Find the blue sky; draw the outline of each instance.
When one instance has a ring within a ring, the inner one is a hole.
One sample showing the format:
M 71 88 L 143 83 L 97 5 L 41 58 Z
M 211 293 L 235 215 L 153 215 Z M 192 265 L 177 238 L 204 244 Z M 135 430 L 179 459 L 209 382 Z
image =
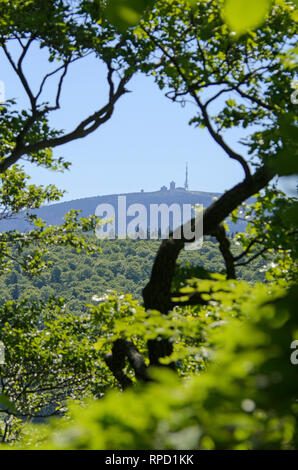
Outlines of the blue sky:
M 156 190 L 174 180 L 178 186 L 183 186 L 185 178 L 185 165 L 188 161 L 190 189 L 215 192 L 223 192 L 241 180 L 244 174 L 238 163 L 231 160 L 224 153 L 212 140 L 207 131 L 189 126 L 188 121 L 196 112 L 195 105 L 187 104 L 184 108 L 168 100 L 149 77 L 138 74 L 128 85 L 129 93 L 121 98 L 111 119 L 90 136 L 55 149 L 55 154 L 63 157 L 72 162 L 70 170 L 62 174 L 25 164 L 25 168 L 32 178 L 32 182 L 45 185 L 51 183 L 67 191 L 64 200 L 69 200 L 91 196 L 118 193 Z M 90 56 L 73 64 L 67 77 L 61 99 L 62 109 L 52 114 L 52 121 L 57 128 L 70 129 L 104 103 L 107 95 L 107 89 L 105 79 L 105 70 L 99 61 Z M 1 52 L 0 57 L 0 78 L 5 84 L 6 99 L 16 98 L 19 106 L 28 106 L 19 80 Z M 35 91 L 44 73 L 49 71 L 47 62 L 36 47 L 24 63 L 24 69 Z M 244 148 L 237 145 L 240 131 L 234 130 L 229 138 L 235 148 L 243 152 Z M 44 99 L 49 101 L 55 90 L 53 79 L 45 90 Z

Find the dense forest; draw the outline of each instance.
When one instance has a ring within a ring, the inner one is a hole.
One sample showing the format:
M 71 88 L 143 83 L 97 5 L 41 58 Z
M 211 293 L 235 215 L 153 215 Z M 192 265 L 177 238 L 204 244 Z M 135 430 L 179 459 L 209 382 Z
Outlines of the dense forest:
M 85 305 L 92 302 L 92 295 L 102 296 L 108 289 L 130 294 L 136 299 L 141 300 L 142 290 L 148 281 L 153 261 L 160 242 L 151 240 L 133 240 L 129 239 L 121 240 L 97 240 L 95 236 L 85 236 L 88 241 L 100 249 L 91 255 L 66 247 L 59 247 L 51 248 L 47 256 L 47 260 L 50 264 L 49 269 L 34 279 L 22 271 L 22 267 L 18 264 L 7 274 L 2 275 L 0 279 L 0 296 L 2 304 L 10 299 L 19 300 L 27 298 L 31 301 L 45 300 L 53 296 L 63 297 L 67 302 L 68 309 L 72 312 L 78 314 L 87 310 Z M 189 267 L 189 277 L 194 277 L 200 271 L 196 272 L 195 267 L 200 267 L 211 273 L 224 272 L 224 261 L 215 241 L 207 237 L 200 250 L 186 251 L 181 252 L 178 260 L 180 269 Z M 248 265 L 237 268 L 237 278 L 245 280 L 251 283 L 265 280 L 265 273 L 269 266 L 269 261 L 271 257 L 267 252 L 265 259 L 258 258 Z M 234 253 L 240 252 L 234 241 Z M 177 280 L 179 269 L 177 266 Z

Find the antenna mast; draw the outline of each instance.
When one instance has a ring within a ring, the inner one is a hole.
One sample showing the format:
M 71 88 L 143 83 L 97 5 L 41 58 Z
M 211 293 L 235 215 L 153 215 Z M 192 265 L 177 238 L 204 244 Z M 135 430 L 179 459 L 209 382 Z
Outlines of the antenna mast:
M 186 164 L 186 174 L 184 187 L 186 191 L 189 190 L 188 177 L 188 161 Z

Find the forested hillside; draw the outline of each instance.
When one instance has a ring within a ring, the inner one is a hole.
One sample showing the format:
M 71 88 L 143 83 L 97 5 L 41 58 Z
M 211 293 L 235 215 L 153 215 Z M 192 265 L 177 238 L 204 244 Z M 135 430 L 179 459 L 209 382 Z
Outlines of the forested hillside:
M 151 240 L 97 240 L 95 236 L 87 235 L 88 241 L 100 247 L 101 251 L 91 255 L 84 252 L 77 253 L 75 249 L 67 247 L 52 247 L 47 258 L 52 264 L 51 269 L 45 270 L 43 274 L 33 279 L 23 273 L 20 265 L 16 264 L 13 270 L 0 278 L 0 290 L 1 304 L 10 299 L 19 300 L 28 297 L 32 300 L 45 300 L 50 296 L 60 296 L 66 299 L 70 310 L 78 314 L 86 310 L 85 303 L 91 303 L 93 295 L 103 295 L 108 289 L 132 294 L 136 299 L 141 299 L 142 290 L 149 278 L 154 258 L 160 242 Z M 188 263 L 194 266 L 200 266 L 211 272 L 219 272 L 225 268 L 222 256 L 214 240 L 207 238 L 200 250 L 184 251 L 180 254 L 179 263 L 182 266 Z M 262 267 L 266 263 L 261 257 L 246 266 L 238 267 L 238 278 L 251 282 L 265 279 Z M 234 242 L 234 250 L 237 254 L 237 247 Z

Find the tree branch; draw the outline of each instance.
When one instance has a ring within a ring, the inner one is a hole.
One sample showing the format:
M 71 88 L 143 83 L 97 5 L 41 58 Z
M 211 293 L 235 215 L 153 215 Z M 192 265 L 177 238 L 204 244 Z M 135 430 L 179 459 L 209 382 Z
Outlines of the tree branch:
M 185 243 L 190 241 L 185 239 L 174 239 L 171 233 L 169 238 L 162 241 L 154 262 L 149 283 L 145 287 L 143 291 L 143 296 L 145 308 L 158 310 L 163 313 L 167 313 L 171 305 L 171 285 L 174 274 L 177 258 Z M 225 193 L 204 211 L 203 218 L 203 235 L 210 235 L 216 231 L 219 224 L 228 217 L 233 210 L 234 210 L 247 199 L 257 193 L 266 186 L 275 175 L 273 170 L 264 165 L 257 170 L 251 177 L 249 181 L 246 179 Z M 193 229 L 195 225 L 195 218 L 191 222 Z
M 239 260 L 248 254 L 252 248 L 255 244 L 260 244 L 261 242 L 258 238 L 251 240 L 249 244 L 245 250 L 243 252 L 236 256 L 234 256 L 234 261 L 238 261 Z
M 146 382 L 151 381 L 150 377 L 148 375 L 147 367 L 144 360 L 142 356 L 139 352 L 136 346 L 131 342 L 125 339 L 119 339 L 114 342 L 111 354 L 107 354 L 105 358 L 106 363 L 115 377 L 118 381 L 123 389 L 124 390 L 128 387 L 132 385 L 132 380 L 125 374 L 124 370 L 126 363 L 126 357 L 130 364 L 134 368 L 136 378 L 142 380 Z
M 246 261 L 244 262 L 238 263 L 237 262 L 236 267 L 248 265 L 251 262 L 266 252 L 268 249 L 269 248 L 265 247 L 253 256 Z
M 245 174 L 246 179 L 251 179 L 251 173 L 248 164 L 244 158 L 240 155 L 232 150 L 227 144 L 219 133 L 215 131 L 212 125 L 207 111 L 207 107 L 213 99 L 209 99 L 205 105 L 200 100 L 194 88 L 194 84 L 189 82 L 189 80 L 180 66 L 175 56 L 171 55 L 165 47 L 148 31 L 142 26 L 143 30 L 154 43 L 163 53 L 171 62 L 175 67 L 178 73 L 185 83 L 186 89 L 194 99 L 202 113 L 205 124 L 210 134 L 218 145 L 225 151 L 230 158 L 235 160 L 239 162 L 243 169 Z M 217 83 L 213 83 L 213 85 L 227 84 L 227 81 L 220 81 Z M 215 95 L 216 98 L 224 92 L 230 90 L 222 90 Z
M 25 127 L 17 138 L 17 144 L 11 155 L 2 161 L 0 165 L 0 173 L 2 173 L 8 168 L 19 160 L 23 155 L 27 155 L 31 153 L 35 153 L 47 148 L 53 148 L 86 136 L 93 132 L 110 118 L 113 113 L 115 104 L 120 97 L 127 92 L 125 86 L 131 77 L 131 75 L 126 76 L 121 79 L 115 92 L 111 93 L 111 89 L 113 90 L 114 85 L 111 79 L 111 72 L 109 69 L 108 80 L 110 85 L 109 100 L 107 104 L 90 116 L 84 120 L 72 131 L 62 136 L 44 140 L 32 144 L 24 145 L 23 140 L 26 131 L 28 131 L 39 115 L 44 113 L 41 111 L 35 111 L 28 120 Z M 57 99 L 59 100 L 60 93 L 58 88 Z
M 159 337 L 154 339 L 148 340 L 147 344 L 150 362 L 150 366 L 157 367 L 163 366 L 158 359 L 165 357 L 172 355 L 173 350 L 173 346 L 171 342 L 166 338 Z M 171 362 L 172 363 L 166 365 L 170 368 L 175 370 L 175 363 Z
M 22 64 L 26 54 L 30 46 L 34 39 L 34 36 L 31 36 L 28 40 L 26 44 L 23 48 L 22 54 L 20 56 L 17 64 L 15 63 L 6 46 L 3 41 L 1 45 L 6 56 L 12 67 L 18 76 L 26 92 L 29 99 L 31 105 L 32 113 L 36 110 L 36 100 L 25 76 L 22 69 Z
M 219 133 L 215 131 L 211 123 L 207 110 L 207 106 L 202 103 L 199 98 L 197 94 L 194 90 L 190 90 L 190 94 L 194 99 L 201 110 L 204 122 L 210 134 L 218 145 L 225 151 L 230 158 L 235 160 L 239 162 L 243 169 L 247 180 L 251 179 L 251 173 L 248 164 L 244 158 L 240 155 L 232 150 L 227 144 Z
M 234 258 L 230 250 L 230 246 L 231 244 L 228 238 L 227 238 L 225 230 L 222 224 L 219 224 L 216 230 L 212 235 L 216 238 L 219 244 L 219 248 L 223 256 L 226 268 L 227 279 L 236 279 L 236 275 L 234 262 Z

